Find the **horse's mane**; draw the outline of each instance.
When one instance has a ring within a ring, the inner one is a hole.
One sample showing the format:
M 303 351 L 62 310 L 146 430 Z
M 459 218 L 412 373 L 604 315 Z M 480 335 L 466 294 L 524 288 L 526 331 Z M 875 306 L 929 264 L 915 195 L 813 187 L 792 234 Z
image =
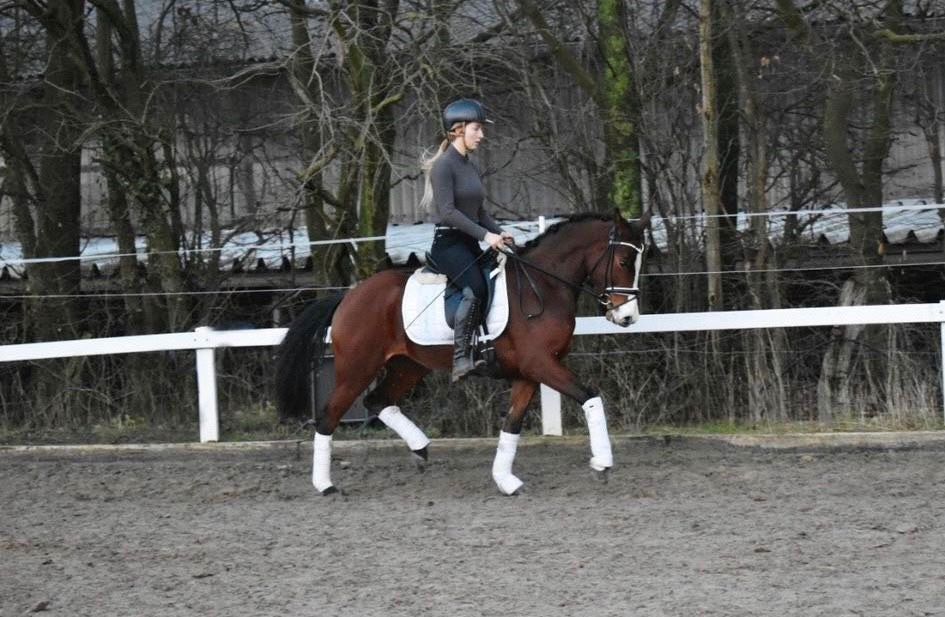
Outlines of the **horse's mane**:
M 547 238 L 555 235 L 564 227 L 570 224 L 590 220 L 608 221 L 612 219 L 612 215 L 606 215 L 599 213 L 589 212 L 573 214 L 563 220 L 556 223 L 549 227 L 545 232 L 529 241 L 520 247 L 518 252 L 523 255 L 537 247 Z

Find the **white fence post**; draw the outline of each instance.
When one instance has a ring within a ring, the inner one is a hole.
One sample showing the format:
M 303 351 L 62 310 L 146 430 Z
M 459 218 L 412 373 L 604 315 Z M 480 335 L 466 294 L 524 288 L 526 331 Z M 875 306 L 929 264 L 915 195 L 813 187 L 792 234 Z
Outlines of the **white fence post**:
M 561 396 L 559 392 L 541 383 L 540 390 L 541 409 L 542 419 L 542 434 L 560 436 L 563 434 L 562 428 L 561 409 Z
M 198 387 L 200 443 L 219 441 L 219 425 L 217 399 L 217 388 L 215 366 L 215 351 L 209 340 L 210 327 L 198 327 L 195 331 L 198 341 L 206 344 L 208 346 L 196 350 L 197 383 Z

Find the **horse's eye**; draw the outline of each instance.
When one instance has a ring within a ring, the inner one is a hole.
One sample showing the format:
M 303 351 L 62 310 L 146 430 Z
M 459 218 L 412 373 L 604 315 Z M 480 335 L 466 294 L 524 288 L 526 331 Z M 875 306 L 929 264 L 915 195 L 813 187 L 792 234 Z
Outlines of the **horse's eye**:
M 620 266 L 625 269 L 629 269 L 630 265 L 630 264 L 629 260 L 625 259 L 621 259 L 623 260 L 620 260 Z

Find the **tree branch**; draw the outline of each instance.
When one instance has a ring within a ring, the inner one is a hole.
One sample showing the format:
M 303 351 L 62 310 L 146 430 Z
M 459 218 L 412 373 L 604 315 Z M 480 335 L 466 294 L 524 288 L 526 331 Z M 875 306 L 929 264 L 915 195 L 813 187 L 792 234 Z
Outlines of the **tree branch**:
M 584 91 L 602 106 L 606 104 L 602 99 L 601 92 L 596 80 L 562 44 L 551 31 L 541 12 L 532 0 L 518 0 L 522 13 L 529 19 L 562 67 L 570 74 Z
M 922 34 L 899 34 L 887 28 L 875 32 L 873 37 L 882 38 L 893 44 L 913 44 L 927 42 L 945 41 L 945 32 L 930 33 Z

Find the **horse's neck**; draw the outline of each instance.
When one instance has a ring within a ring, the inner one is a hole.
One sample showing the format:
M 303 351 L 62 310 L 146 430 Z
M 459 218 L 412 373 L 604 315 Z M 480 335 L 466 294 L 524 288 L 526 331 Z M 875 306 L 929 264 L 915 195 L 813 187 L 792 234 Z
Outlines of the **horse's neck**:
M 536 264 L 545 268 L 575 285 L 581 284 L 588 275 L 586 253 L 591 243 L 579 240 L 574 234 L 569 234 L 562 230 L 554 241 L 547 240 L 537 248 L 532 259 Z

